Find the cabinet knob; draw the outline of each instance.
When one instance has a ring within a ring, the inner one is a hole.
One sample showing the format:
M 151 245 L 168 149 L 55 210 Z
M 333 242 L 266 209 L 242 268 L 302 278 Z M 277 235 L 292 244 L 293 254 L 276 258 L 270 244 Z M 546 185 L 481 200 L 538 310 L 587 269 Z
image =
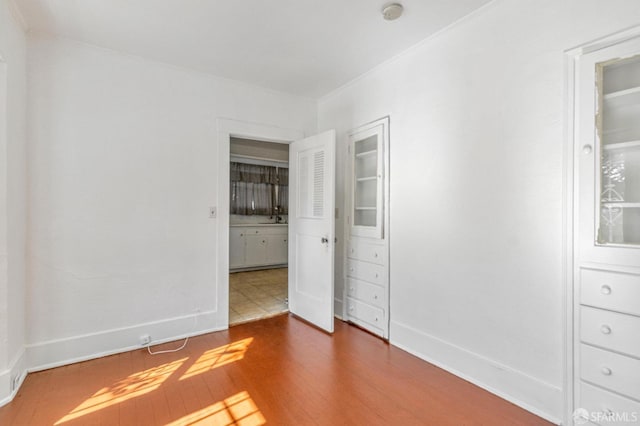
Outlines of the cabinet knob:
M 265 243 L 267 241 L 263 240 L 262 239 L 262 243 Z
M 374 296 L 375 301 L 376 300 L 378 299 L 378 295 L 376 293 Z
M 379 276 L 379 274 L 377 273 L 375 273 L 375 278 L 378 278 Z
M 603 285 L 601 288 L 601 293 L 604 295 L 610 295 L 612 291 L 611 287 L 608 285 Z
M 375 322 L 378 322 L 379 318 L 378 320 L 378 317 L 375 317 Z
M 240 234 L 241 238 L 243 235 L 244 234 Z
M 585 154 L 591 154 L 593 150 L 592 146 L 587 144 L 583 146 L 582 151 Z
M 611 334 L 612 330 L 610 326 L 606 325 L 602 325 L 600 331 L 604 334 Z
M 378 257 L 378 253 L 376 252 L 374 252 L 374 258 L 377 258 Z
M 350 252 L 353 253 L 355 252 L 355 249 L 353 248 L 351 248 Z
M 607 367 L 603 367 L 601 370 L 602 374 L 608 376 L 612 374 L 612 370 L 611 369 Z

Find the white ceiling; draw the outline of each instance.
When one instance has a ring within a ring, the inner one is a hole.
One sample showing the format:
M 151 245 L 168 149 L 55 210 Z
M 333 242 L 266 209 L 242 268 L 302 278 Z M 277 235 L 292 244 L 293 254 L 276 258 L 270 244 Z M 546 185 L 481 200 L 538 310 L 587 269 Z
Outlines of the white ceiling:
M 396 21 L 384 21 L 380 11 L 386 1 L 373 0 L 51 0 L 15 0 L 25 19 L 30 30 L 56 34 L 80 41 L 169 63 L 268 88 L 314 98 L 319 97 L 337 88 L 485 4 L 491 0 L 401 0 L 406 9 L 404 15 Z

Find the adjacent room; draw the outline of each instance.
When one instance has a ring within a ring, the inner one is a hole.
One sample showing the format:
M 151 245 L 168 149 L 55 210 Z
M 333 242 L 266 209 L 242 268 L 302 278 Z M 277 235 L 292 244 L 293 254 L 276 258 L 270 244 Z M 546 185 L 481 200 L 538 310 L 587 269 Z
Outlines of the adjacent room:
M 324 0 L 208 0 L 0 0 L 0 425 L 60 424 L 385 425 L 640 424 L 640 72 L 640 3 L 636 0 Z
M 288 144 L 232 138 L 230 142 L 230 162 L 229 241 L 229 324 L 233 325 L 285 313 L 288 309 L 288 160 L 289 148 Z

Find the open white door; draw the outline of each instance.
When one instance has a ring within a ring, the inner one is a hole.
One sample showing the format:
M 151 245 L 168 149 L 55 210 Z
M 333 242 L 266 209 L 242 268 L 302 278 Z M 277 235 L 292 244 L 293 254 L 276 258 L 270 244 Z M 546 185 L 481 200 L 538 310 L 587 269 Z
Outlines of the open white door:
M 334 217 L 335 199 L 335 131 L 331 130 L 290 144 L 289 187 L 289 308 L 292 313 L 331 333 L 334 329 L 334 255 L 335 221 Z

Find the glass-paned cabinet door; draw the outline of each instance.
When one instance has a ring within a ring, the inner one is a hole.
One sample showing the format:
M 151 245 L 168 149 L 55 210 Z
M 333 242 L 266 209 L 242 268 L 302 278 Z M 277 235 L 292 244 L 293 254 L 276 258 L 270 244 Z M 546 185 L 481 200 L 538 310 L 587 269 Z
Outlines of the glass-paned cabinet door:
M 623 265 L 640 265 L 640 37 L 634 37 L 620 42 L 606 44 L 578 55 L 575 60 L 574 146 L 576 174 L 574 197 L 576 201 L 576 237 L 578 261 Z
M 384 124 L 379 124 L 357 130 L 350 135 L 351 173 L 352 180 L 351 209 L 351 234 L 364 237 L 382 238 L 383 226 L 384 201 L 383 197 L 384 173 L 383 155 L 385 147 L 384 140 Z
M 599 111 L 596 117 L 599 143 L 599 171 L 596 182 L 597 190 L 597 205 L 599 210 L 597 243 L 605 245 L 610 244 L 640 246 L 640 54 L 628 58 L 612 60 L 598 63 L 596 71 Z

